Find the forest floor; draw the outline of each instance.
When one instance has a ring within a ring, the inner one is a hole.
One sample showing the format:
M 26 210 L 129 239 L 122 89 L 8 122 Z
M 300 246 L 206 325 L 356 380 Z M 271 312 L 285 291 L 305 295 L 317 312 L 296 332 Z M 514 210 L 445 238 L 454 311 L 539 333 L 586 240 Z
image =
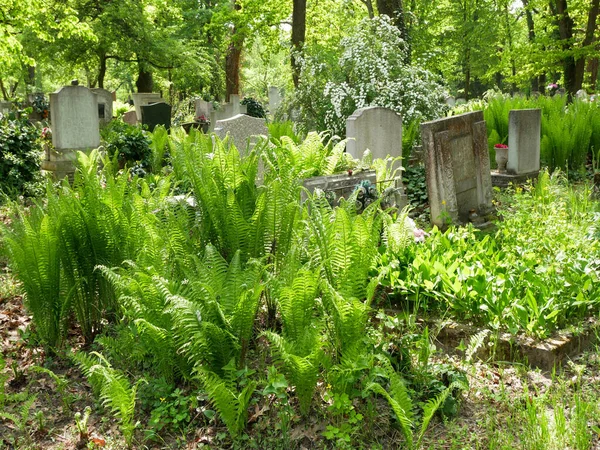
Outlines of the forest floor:
M 442 421 L 436 418 L 430 426 L 423 443 L 423 449 L 600 449 L 600 349 L 595 347 L 565 364 L 561 372 L 549 373 L 531 369 L 525 364 L 510 362 L 468 362 L 458 357 L 436 353 L 428 363 L 452 365 L 467 374 L 471 388 L 463 394 L 456 417 Z M 29 332 L 30 319 L 23 307 L 19 287 L 6 268 L 0 268 L 0 335 L 1 351 L 7 365 L 0 372 L 0 406 L 4 397 L 4 410 L 0 409 L 0 449 L 32 449 L 125 448 L 117 423 L 111 414 L 99 404 L 82 374 L 66 355 L 59 357 L 45 354 L 41 347 L 35 345 Z M 144 430 L 149 418 L 140 413 L 138 418 L 141 423 L 133 448 L 148 449 L 244 448 L 341 448 L 324 438 L 324 415 L 319 412 L 304 419 L 294 416 L 285 440 L 279 430 L 278 416 L 271 411 L 267 401 L 251 406 L 247 436 L 240 442 L 232 444 L 223 426 L 217 421 L 193 423 L 180 432 L 165 434 L 152 442 L 145 438 Z M 391 415 L 378 413 L 350 432 L 350 442 L 343 448 L 403 448 L 401 434 Z M 92 407 L 86 429 L 78 431 L 76 413 L 83 414 L 87 406 Z M 70 338 L 71 347 L 77 348 L 82 345 L 74 334 Z M 54 375 L 38 368 L 48 368 Z M 382 410 L 389 410 L 382 402 Z

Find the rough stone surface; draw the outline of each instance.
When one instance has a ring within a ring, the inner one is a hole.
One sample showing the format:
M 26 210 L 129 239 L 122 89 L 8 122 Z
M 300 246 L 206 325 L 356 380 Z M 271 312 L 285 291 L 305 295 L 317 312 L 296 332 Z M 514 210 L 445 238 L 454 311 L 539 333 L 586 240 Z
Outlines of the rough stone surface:
M 167 130 L 170 129 L 171 123 L 171 105 L 162 102 L 160 103 L 156 103 L 141 106 L 142 118 L 142 124 L 148 126 L 149 131 L 153 131 L 157 125 L 163 125 Z
M 238 150 L 243 153 L 246 149 L 248 145 L 253 146 L 257 141 L 259 136 L 268 135 L 268 131 L 265 119 L 251 117 L 243 114 L 239 114 L 234 117 L 216 122 L 214 132 L 220 139 L 224 139 L 228 135 Z
M 555 333 L 550 337 L 542 340 L 523 335 L 514 335 L 507 333 L 499 333 L 494 346 L 482 345 L 474 356 L 485 360 L 492 356 L 495 360 L 503 360 L 519 362 L 526 360 L 528 365 L 550 372 L 555 366 L 560 366 L 569 358 L 581 353 L 592 345 L 598 340 L 597 336 L 600 329 L 600 321 L 593 319 L 589 319 L 582 322 L 578 333 L 562 330 Z M 482 331 L 482 329 L 468 325 L 456 323 L 445 323 L 441 328 L 437 336 L 438 342 L 446 352 L 454 353 L 461 342 L 466 343 L 474 336 Z M 438 326 L 440 324 L 432 324 L 432 328 Z M 486 337 L 491 338 L 491 333 Z
M 100 124 L 105 124 L 111 121 L 113 116 L 113 94 L 108 90 L 99 88 L 91 89 L 91 91 L 98 95 L 98 116 Z
M 274 86 L 270 86 L 269 89 L 268 97 L 269 101 L 269 111 L 271 115 L 275 114 L 276 110 L 278 109 L 281 104 L 282 99 L 280 93 L 279 88 L 278 88 Z
M 541 118 L 541 109 L 527 109 L 525 110 L 511 110 L 509 113 L 509 132 L 508 143 L 509 149 L 507 167 L 508 174 L 520 175 L 540 171 L 540 165 Z
M 129 111 L 125 113 L 124 113 L 122 118 L 124 122 L 130 125 L 135 125 L 138 123 L 136 111 Z
M 11 111 L 12 107 L 12 103 L 11 102 L 7 102 L 4 101 L 0 102 L 0 113 L 5 114 L 9 113 Z
M 428 193 L 430 204 L 432 223 L 440 227 L 446 226 L 448 222 L 457 224 L 469 221 L 469 213 L 473 208 L 482 218 L 492 210 L 492 188 L 486 126 L 481 110 L 421 124 L 421 132 L 423 145 Z
M 390 156 L 394 158 L 402 155 L 402 116 L 391 109 L 382 107 L 368 107 L 356 110 L 347 120 L 346 125 L 346 135 L 348 139 L 346 146 L 346 151 L 355 158 L 361 159 L 366 149 L 370 149 L 373 159 L 384 159 Z
M 137 119 L 140 121 L 142 117 L 141 106 L 148 105 L 154 103 L 165 102 L 162 98 L 160 93 L 133 93 L 132 96 L 134 104 Z
M 205 101 L 201 99 L 197 99 L 195 102 L 195 117 L 197 118 L 203 115 L 208 119 L 213 111 L 213 106 L 211 102 Z
M 50 103 L 52 122 L 52 144 L 58 150 L 77 150 L 92 149 L 100 146 L 100 139 L 98 117 L 98 96 L 84 86 L 65 86 L 55 93 L 50 94 Z

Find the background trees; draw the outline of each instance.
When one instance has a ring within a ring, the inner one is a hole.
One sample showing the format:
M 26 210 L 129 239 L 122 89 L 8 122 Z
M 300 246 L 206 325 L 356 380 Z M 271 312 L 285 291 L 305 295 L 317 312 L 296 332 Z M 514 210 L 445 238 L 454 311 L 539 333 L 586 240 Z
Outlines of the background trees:
M 580 89 L 595 90 L 598 82 L 599 0 L 347 0 L 343 1 L 277 0 L 180 0 L 173 2 L 162 0 L 68 0 L 5 0 L 0 7 L 0 90 L 5 99 L 22 97 L 35 90 L 49 91 L 73 78 L 84 80 L 87 85 L 117 90 L 123 100 L 133 91 L 159 91 L 178 98 L 195 95 L 223 99 L 234 93 L 249 92 L 265 101 L 269 81 L 289 90 L 300 88 L 302 62 L 315 56 L 331 62 L 337 60 L 343 52 L 340 44 L 363 18 L 389 15 L 404 42 L 404 63 L 426 69 L 439 76 L 454 95 L 467 98 L 479 95 L 489 89 L 543 91 L 546 84 L 556 81 L 572 95 Z

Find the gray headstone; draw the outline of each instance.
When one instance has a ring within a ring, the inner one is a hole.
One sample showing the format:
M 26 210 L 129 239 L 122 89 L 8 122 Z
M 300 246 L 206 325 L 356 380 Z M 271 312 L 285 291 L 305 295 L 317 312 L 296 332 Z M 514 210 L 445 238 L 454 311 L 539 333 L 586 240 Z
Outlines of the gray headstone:
M 124 113 L 122 117 L 122 120 L 126 123 L 130 125 L 135 125 L 138 123 L 136 111 L 129 111 L 125 113 Z
M 421 124 L 427 183 L 432 222 L 439 227 L 445 226 L 447 221 L 454 223 L 468 222 L 470 210 L 475 210 L 482 217 L 492 210 L 492 189 L 486 127 L 482 110 L 468 113 Z
M 213 110 L 213 106 L 211 102 L 205 101 L 201 99 L 197 99 L 196 101 L 195 99 L 195 117 L 197 118 L 201 116 L 202 115 L 206 116 L 207 119 L 209 119 Z
M 98 117 L 101 124 L 106 124 L 112 120 L 113 112 L 113 94 L 109 91 L 105 89 L 98 88 L 90 90 L 98 95 Z
M 9 113 L 12 109 L 12 104 L 11 102 L 1 101 L 0 104 L 0 113 L 5 114 Z
M 509 127 L 508 144 L 509 150 L 508 154 L 507 171 L 510 174 L 525 174 L 533 172 L 538 172 L 540 169 L 540 151 L 541 129 L 541 109 L 528 109 L 526 110 L 511 110 L 509 113 Z
M 141 106 L 148 105 L 154 103 L 164 102 L 164 101 L 159 93 L 133 93 L 132 96 L 137 117 L 138 121 L 141 121 L 142 114 L 141 111 Z
M 149 131 L 153 131 L 156 126 L 160 125 L 164 126 L 167 130 L 170 129 L 171 123 L 171 105 L 162 102 L 141 106 L 142 116 L 142 124 L 148 126 Z
M 454 107 L 456 103 L 456 99 L 452 96 L 448 96 L 447 98 L 446 96 L 445 102 L 450 108 Z
M 100 144 L 98 113 L 98 96 L 86 87 L 77 85 L 64 86 L 55 93 L 50 94 L 50 102 L 53 150 L 47 149 L 46 156 L 42 165 L 43 169 L 54 172 L 56 177 L 60 178 L 74 171 L 74 163 L 77 151 L 97 148 Z
M 265 119 L 252 117 L 240 114 L 231 118 L 217 121 L 215 125 L 214 133 L 223 140 L 228 134 L 236 147 L 241 152 L 245 151 L 247 145 L 253 146 L 258 139 L 257 136 L 268 135 L 268 130 Z
M 268 97 L 269 101 L 269 113 L 274 114 L 279 107 L 282 101 L 279 89 L 274 86 L 270 86 L 272 87 L 269 87 Z
M 402 155 L 402 116 L 391 109 L 382 107 L 368 107 L 356 110 L 346 121 L 346 135 L 348 139 L 346 146 L 346 151 L 355 158 L 361 159 L 365 150 L 370 149 L 373 159 L 384 159 L 390 156 L 394 158 Z

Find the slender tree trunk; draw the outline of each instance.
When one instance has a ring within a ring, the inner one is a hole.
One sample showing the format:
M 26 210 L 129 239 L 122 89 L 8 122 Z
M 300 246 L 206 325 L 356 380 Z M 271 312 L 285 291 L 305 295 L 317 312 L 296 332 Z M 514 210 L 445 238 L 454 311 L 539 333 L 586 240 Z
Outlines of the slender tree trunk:
M 291 35 L 292 51 L 291 60 L 293 81 L 296 88 L 298 88 L 301 69 L 299 58 L 301 57 L 306 33 L 306 10 L 307 0 L 293 0 L 292 27 L 292 37 Z
M 2 93 L 3 97 L 5 101 L 9 101 L 9 98 L 8 93 L 5 87 L 2 79 L 0 79 L 0 89 Z
M 585 36 L 582 45 L 583 50 L 584 48 L 593 45 L 597 19 L 599 11 L 600 0 L 592 0 L 592 1 L 588 15 L 588 19 Z M 576 92 L 582 88 L 585 71 L 586 56 L 579 56 L 575 61 L 575 81 L 574 90 Z
M 225 100 L 228 102 L 232 94 L 240 94 L 240 74 L 241 58 L 244 41 L 244 37 L 234 25 L 231 32 L 231 40 L 227 52 L 225 64 L 226 88 L 226 96 Z M 232 0 L 232 8 L 236 11 L 241 10 L 241 5 L 238 4 L 236 0 Z
M 98 75 L 98 87 L 103 89 L 104 87 L 104 80 L 106 75 L 107 67 L 107 59 L 106 55 L 103 51 L 99 56 L 100 60 Z
M 243 39 L 236 40 L 234 35 L 234 39 L 229 45 L 226 58 L 226 96 L 225 100 L 228 102 L 232 94 L 240 94 L 240 71 L 241 59 L 243 44 Z
M 576 63 L 572 52 L 573 48 L 572 40 L 573 38 L 573 29 L 574 23 L 568 12 L 568 5 L 567 0 L 556 0 L 550 3 L 551 9 L 553 10 L 558 26 L 563 49 L 567 53 L 563 61 L 565 85 L 569 98 L 572 99 L 576 92 Z
M 593 91 L 596 91 L 596 86 L 598 78 L 599 60 L 599 58 L 593 58 L 589 61 L 588 65 L 589 83 Z
M 138 78 L 136 82 L 137 91 L 140 93 L 151 93 L 153 90 L 153 76 L 151 71 L 146 70 L 145 64 L 141 60 L 138 64 Z
M 367 8 L 368 14 L 370 19 L 373 19 L 374 17 L 374 10 L 372 0 L 361 0 L 361 1 Z
M 410 37 L 406 25 L 404 8 L 402 0 L 377 0 L 377 8 L 380 15 L 387 15 L 393 20 L 394 24 L 399 30 L 404 41 L 407 47 L 407 52 L 405 61 L 408 65 L 411 60 L 411 54 Z
M 528 31 L 528 38 L 529 42 L 533 45 L 536 39 L 533 16 L 531 9 L 529 6 L 529 0 L 522 0 L 525 8 L 526 19 Z M 534 92 L 540 92 L 539 78 L 535 75 L 531 80 L 531 90 Z

